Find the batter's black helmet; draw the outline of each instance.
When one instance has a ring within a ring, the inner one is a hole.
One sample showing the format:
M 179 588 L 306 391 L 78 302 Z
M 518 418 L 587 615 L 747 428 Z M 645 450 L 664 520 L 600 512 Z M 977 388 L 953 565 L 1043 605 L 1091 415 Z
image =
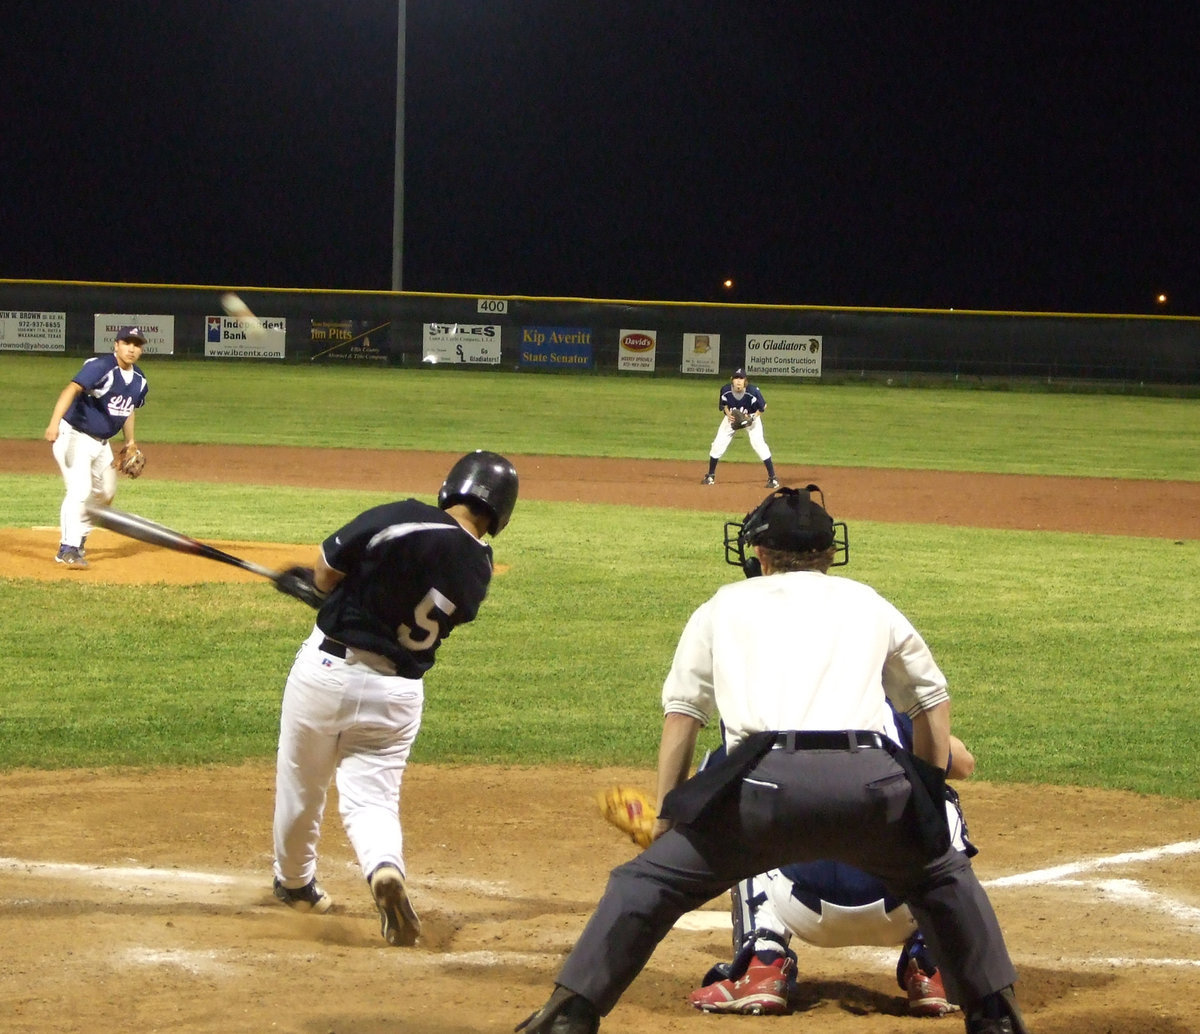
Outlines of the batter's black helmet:
M 507 526 L 516 503 L 518 494 L 518 476 L 514 467 L 505 457 L 493 452 L 478 450 L 462 457 L 451 468 L 439 492 L 437 505 L 444 510 L 457 503 L 478 503 L 492 516 L 488 530 L 494 537 Z
M 793 553 L 819 552 L 834 547 L 835 555 L 831 566 L 843 566 L 849 562 L 848 531 L 844 522 L 834 521 L 824 507 L 823 492 L 814 484 L 809 484 L 802 490 L 787 488 L 777 489 L 741 522 L 725 522 L 726 563 L 743 568 L 749 578 L 762 573 L 756 556 L 747 556 L 747 547 L 761 546 Z M 811 498 L 814 491 L 821 497 L 819 503 Z

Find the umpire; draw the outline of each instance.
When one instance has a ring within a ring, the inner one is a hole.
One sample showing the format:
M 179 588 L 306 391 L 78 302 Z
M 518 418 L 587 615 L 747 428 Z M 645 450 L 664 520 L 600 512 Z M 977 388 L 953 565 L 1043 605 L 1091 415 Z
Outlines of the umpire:
M 813 484 L 805 488 L 773 491 L 741 524 L 726 525 L 726 545 L 752 578 L 722 587 L 692 614 L 681 636 L 663 691 L 664 721 L 658 761 L 660 818 L 651 847 L 612 872 L 604 895 L 564 965 L 548 1002 L 516 1029 L 533 1034 L 593 1034 L 681 915 L 720 895 L 741 879 L 791 863 L 830 858 L 858 867 L 880 878 L 892 894 L 908 903 L 942 969 L 949 996 L 962 1005 L 968 1034 L 1028 1034 L 1011 988 L 1017 978 L 995 914 L 964 853 L 951 847 L 942 803 L 949 742 L 949 699 L 945 680 L 923 639 L 897 609 L 862 582 L 827 575 L 847 550 L 845 527 L 812 498 Z M 687 779 L 700 730 L 718 711 L 726 728 L 727 761 Z M 883 737 L 886 699 L 913 719 L 914 752 L 904 751 Z

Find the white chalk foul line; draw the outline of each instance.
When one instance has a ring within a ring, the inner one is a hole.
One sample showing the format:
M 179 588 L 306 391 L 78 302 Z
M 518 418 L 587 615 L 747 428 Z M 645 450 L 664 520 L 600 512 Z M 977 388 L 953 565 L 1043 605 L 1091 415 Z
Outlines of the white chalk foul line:
M 0 872 L 6 872 L 55 877 L 84 878 L 100 883 L 123 885 L 152 882 L 172 883 L 189 882 L 213 885 L 233 885 L 246 882 L 243 878 L 222 874 L 172 869 L 113 867 L 91 864 L 39 862 L 0 857 Z
M 1154 860 L 1164 857 L 1190 854 L 1200 851 L 1200 839 L 1165 845 L 1161 847 L 1100 857 L 984 881 L 984 887 L 1007 887 L 1059 881 L 1067 877 L 1104 868 Z

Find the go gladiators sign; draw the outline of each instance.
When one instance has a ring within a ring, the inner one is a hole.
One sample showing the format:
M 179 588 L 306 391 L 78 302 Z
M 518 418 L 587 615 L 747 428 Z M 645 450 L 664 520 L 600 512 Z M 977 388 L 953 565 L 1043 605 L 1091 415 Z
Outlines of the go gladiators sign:
M 822 373 L 822 337 L 810 335 L 768 335 L 748 334 L 745 340 L 745 369 L 750 376 L 787 376 L 820 377 Z

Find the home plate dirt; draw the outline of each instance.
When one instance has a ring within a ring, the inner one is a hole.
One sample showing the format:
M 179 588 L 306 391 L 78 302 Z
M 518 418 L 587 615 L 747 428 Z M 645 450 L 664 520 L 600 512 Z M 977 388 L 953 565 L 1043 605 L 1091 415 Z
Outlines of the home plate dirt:
M 376 913 L 329 801 L 320 877 L 337 904 L 326 917 L 297 916 L 270 896 L 273 768 L 268 761 L 231 768 L 10 772 L 0 782 L 0 1031 L 54 1034 L 128 1032 L 295 1032 L 299 1034 L 447 1034 L 508 1031 L 545 1000 L 559 966 L 603 889 L 608 871 L 636 849 L 601 820 L 593 794 L 615 781 L 651 786 L 653 758 L 644 769 L 411 765 L 403 801 L 411 890 L 426 931 L 414 949 L 388 948 L 379 935 Z M 992 897 L 1022 977 L 1018 993 L 1034 1034 L 1184 1034 L 1200 1030 L 1200 804 L 1116 792 L 972 782 L 960 786 L 979 855 L 974 862 Z M 827 469 L 782 471 L 785 481 L 814 480 L 825 487 L 839 518 L 1030 527 L 1200 539 L 1200 485 L 1148 482 L 1138 491 L 1100 479 L 986 477 Z M 690 1010 L 685 996 L 731 947 L 725 900 L 716 900 L 673 931 L 602 1027 L 605 1033 L 757 1030 L 873 1034 L 961 1029 L 961 1019 L 909 1019 L 890 951 L 818 950 L 800 944 L 797 1010 L 783 1018 L 714 1017 Z M 146 477 L 361 487 L 433 494 L 453 457 L 435 454 L 360 454 L 344 450 L 219 450 L 221 470 L 204 470 L 205 448 L 154 446 Z M 765 493 L 751 465 L 730 464 L 725 484 L 704 488 L 697 465 L 516 458 L 525 498 L 618 501 L 743 513 Z M 56 530 L 0 530 L 0 576 L 122 581 L 147 567 L 132 540 L 89 540 L 92 569 L 69 573 L 53 562 Z M 156 550 L 153 581 L 253 580 L 237 568 Z M 44 443 L 6 443 L 5 471 L 57 475 Z M 269 567 L 304 561 L 306 547 L 213 543 Z M 1016 524 L 998 525 L 996 498 L 1024 498 Z

